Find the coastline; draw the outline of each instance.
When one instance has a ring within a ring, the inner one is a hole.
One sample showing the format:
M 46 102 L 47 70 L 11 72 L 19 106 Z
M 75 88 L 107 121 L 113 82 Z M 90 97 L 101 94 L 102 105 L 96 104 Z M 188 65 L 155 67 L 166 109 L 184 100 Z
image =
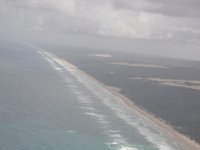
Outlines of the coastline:
M 75 68 L 80 72 L 102 87 L 113 94 L 115 96 L 119 97 L 121 101 L 119 102 L 123 105 L 131 112 L 135 111 L 139 112 L 141 116 L 147 120 L 148 120 L 157 125 L 159 128 L 161 130 L 168 135 L 174 139 L 177 140 L 182 144 L 183 144 L 186 149 L 198 150 L 200 149 L 200 145 L 195 141 L 190 139 L 189 137 L 185 135 L 180 133 L 176 130 L 169 124 L 165 123 L 167 122 L 159 118 L 153 114 L 144 110 L 144 109 L 134 104 L 134 102 L 132 101 L 114 88 L 114 89 L 111 87 L 104 84 L 82 70 L 77 67 L 78 66 L 73 65 L 70 63 L 73 69 L 74 68 Z M 66 62 L 68 61 L 63 58 L 60 58 Z
M 160 118 L 159 118 L 150 112 L 145 111 L 145 110 L 140 107 L 135 105 L 133 101 L 131 101 L 131 100 L 120 93 L 109 88 L 107 88 L 107 89 L 115 95 L 121 98 L 122 100 L 121 102 L 129 108 L 129 110 L 133 111 L 134 110 L 138 111 L 144 117 L 149 120 L 152 121 L 158 125 L 162 131 L 169 134 L 170 132 L 172 137 L 173 136 L 180 140 L 180 142 L 184 142 L 185 146 L 188 146 L 188 150 L 190 148 L 192 148 L 192 150 L 198 150 L 200 149 L 200 145 L 195 141 L 190 139 L 191 138 L 185 135 L 180 133 L 176 130 L 169 124 L 164 120 L 163 120 Z M 106 87 L 106 85 L 104 85 L 105 89 Z M 187 145 L 189 144 L 190 146 Z
M 159 137 L 158 138 L 154 138 L 152 142 L 157 145 L 158 140 L 159 141 L 164 144 L 164 145 L 159 145 L 159 149 L 169 149 L 167 148 L 171 149 L 171 147 L 165 147 L 165 141 L 166 142 L 173 142 L 173 146 L 175 143 L 175 149 L 186 150 L 199 150 L 200 146 L 196 141 L 192 140 L 188 137 L 187 136 L 180 133 L 176 130 L 173 127 L 151 113 L 148 112 L 134 104 L 130 99 L 126 97 L 122 94 L 104 84 L 96 79 L 92 76 L 88 74 L 83 70 L 79 69 L 79 67 L 70 63 L 62 57 L 57 57 L 59 56 L 44 51 L 45 54 L 52 56 L 54 61 L 65 68 L 65 65 L 67 68 L 72 74 L 75 77 L 83 84 L 84 84 L 88 87 L 87 83 L 91 83 L 92 86 L 89 85 L 89 88 L 96 90 L 99 88 L 100 91 L 108 93 L 109 95 L 113 97 L 111 101 L 115 101 L 115 97 L 117 100 L 113 103 L 119 105 L 117 106 L 122 106 L 121 108 L 125 109 L 127 113 L 135 115 L 143 120 L 147 123 L 147 128 L 155 130 L 157 133 L 155 134 Z M 150 132 L 150 135 L 154 136 L 154 132 Z M 119 116 L 119 119 L 123 119 L 124 121 L 128 120 L 124 119 Z M 109 107 L 112 109 L 113 106 Z M 146 137 L 145 133 L 144 136 Z

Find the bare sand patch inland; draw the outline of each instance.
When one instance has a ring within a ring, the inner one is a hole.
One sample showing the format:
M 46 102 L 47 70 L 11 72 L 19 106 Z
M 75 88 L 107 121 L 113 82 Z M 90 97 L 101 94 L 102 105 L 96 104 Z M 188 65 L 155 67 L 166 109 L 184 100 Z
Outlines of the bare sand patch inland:
M 124 66 L 136 67 L 149 68 L 155 68 L 166 69 L 169 67 L 158 65 L 153 64 L 139 63 L 135 63 L 121 62 L 114 62 L 110 63 L 107 64 L 110 64 Z
M 153 78 L 143 78 L 137 77 L 135 78 L 131 77 L 130 79 L 138 80 L 151 81 L 157 82 L 160 85 L 168 86 L 181 87 L 191 89 L 197 90 L 200 91 L 200 81 L 196 80 L 183 80 L 169 79 Z

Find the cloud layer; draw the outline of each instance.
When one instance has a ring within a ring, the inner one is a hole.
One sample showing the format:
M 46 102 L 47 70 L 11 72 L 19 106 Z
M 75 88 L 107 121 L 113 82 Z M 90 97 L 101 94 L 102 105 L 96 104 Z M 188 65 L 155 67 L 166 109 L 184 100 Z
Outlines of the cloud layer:
M 8 31 L 24 29 L 22 30 L 40 31 L 62 33 L 71 33 L 99 35 L 119 37 L 130 38 L 160 39 L 167 39 L 185 41 L 199 42 L 200 36 L 200 21 L 199 17 L 200 13 L 200 0 L 16 0 L 0 0 L 0 17 L 1 21 L 0 24 L 1 30 L 10 30 Z

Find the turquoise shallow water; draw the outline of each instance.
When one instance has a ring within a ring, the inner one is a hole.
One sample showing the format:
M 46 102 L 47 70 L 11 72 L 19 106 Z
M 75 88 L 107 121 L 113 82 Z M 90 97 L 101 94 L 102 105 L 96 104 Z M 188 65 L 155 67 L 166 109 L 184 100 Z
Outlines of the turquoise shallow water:
M 73 99 L 68 90 L 64 90 L 65 86 L 60 78 L 47 62 L 34 51 L 27 47 L 27 46 L 15 44 L 15 45 L 7 45 L 1 49 L 0 72 L 0 84 L 1 82 L 0 92 L 0 150 L 10 150 L 45 149 L 81 149 L 108 149 L 103 142 L 101 138 L 94 138 L 94 136 L 89 134 L 85 131 L 75 132 L 73 130 L 83 123 L 84 125 L 86 122 L 77 123 L 76 117 L 80 117 L 78 112 L 74 109 L 78 106 L 72 101 Z M 16 46 L 20 49 L 14 49 Z
M 106 150 L 110 149 L 117 150 L 182 150 L 187 149 L 186 145 L 180 141 L 176 140 L 170 133 L 165 132 L 156 124 L 147 118 L 142 116 L 137 110 L 133 111 L 122 103 L 120 98 L 107 90 L 103 86 L 75 67 L 51 54 L 31 45 L 17 44 L 9 44 L 1 45 L 0 52 L 0 83 L 0 149 L 3 150 L 68 150 Z

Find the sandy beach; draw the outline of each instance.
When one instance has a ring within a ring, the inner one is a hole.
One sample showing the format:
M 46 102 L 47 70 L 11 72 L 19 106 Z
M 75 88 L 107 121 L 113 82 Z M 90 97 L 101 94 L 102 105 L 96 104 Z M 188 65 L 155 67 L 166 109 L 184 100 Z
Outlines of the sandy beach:
M 126 108 L 127 106 L 127 110 L 132 111 L 138 111 L 142 117 L 150 121 L 156 125 L 160 129 L 164 132 L 169 135 L 175 140 L 179 141 L 184 145 L 185 149 L 198 150 L 200 149 L 200 145 L 194 141 L 182 134 L 176 131 L 173 127 L 168 124 L 165 123 L 164 120 L 163 120 L 148 112 L 147 112 L 141 108 L 140 108 L 133 103 L 133 101 L 132 101 L 120 93 L 113 89 L 109 87 L 98 81 L 94 78 L 83 71 L 79 69 L 78 69 L 79 71 L 80 72 L 85 75 L 96 83 L 112 93 L 114 97 L 115 96 L 120 97 L 122 106 L 123 105 L 125 105 Z M 75 67 L 78 68 L 77 66 Z
M 137 106 L 129 99 L 120 93 L 113 89 L 98 81 L 94 78 L 78 68 L 77 66 L 73 65 L 65 60 L 60 58 L 56 58 L 60 61 L 57 62 L 61 64 L 61 65 L 65 65 L 72 69 L 72 74 L 78 78 L 82 78 L 80 80 L 86 79 L 88 81 L 82 81 L 85 82 L 90 82 L 96 86 L 96 88 L 99 88 L 104 91 L 104 90 L 108 92 L 115 99 L 119 101 L 117 102 L 119 105 L 123 105 L 127 112 L 130 112 L 134 114 L 136 113 L 137 114 L 143 119 L 150 123 L 153 127 L 154 128 L 159 130 L 163 132 L 161 133 L 167 136 L 166 137 L 170 139 L 178 142 L 183 148 L 187 150 L 190 149 L 194 150 L 198 150 L 200 149 L 200 145 L 194 141 L 182 134 L 178 132 L 171 126 L 161 119 L 150 113 Z M 114 100 L 113 103 L 115 103 Z

